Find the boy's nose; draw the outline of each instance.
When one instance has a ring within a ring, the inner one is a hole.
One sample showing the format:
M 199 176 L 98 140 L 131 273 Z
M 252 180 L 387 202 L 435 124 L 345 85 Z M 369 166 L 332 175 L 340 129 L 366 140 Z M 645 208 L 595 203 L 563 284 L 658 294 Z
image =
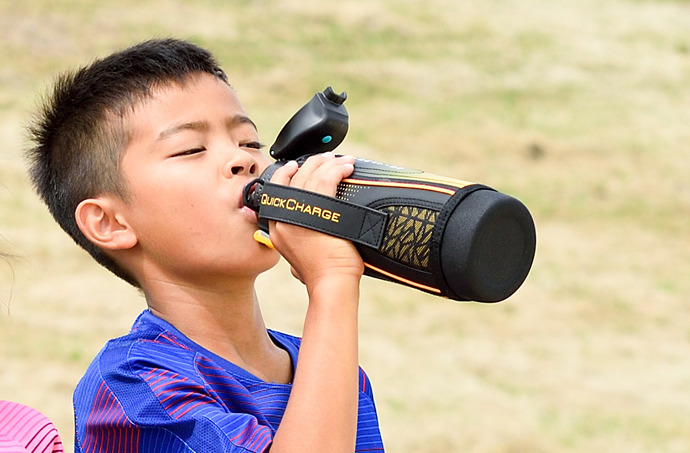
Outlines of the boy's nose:
M 223 166 L 223 177 L 230 178 L 237 175 L 241 175 L 245 174 L 250 175 L 254 175 L 258 174 L 259 165 L 253 157 L 248 152 L 240 151 L 233 154 Z

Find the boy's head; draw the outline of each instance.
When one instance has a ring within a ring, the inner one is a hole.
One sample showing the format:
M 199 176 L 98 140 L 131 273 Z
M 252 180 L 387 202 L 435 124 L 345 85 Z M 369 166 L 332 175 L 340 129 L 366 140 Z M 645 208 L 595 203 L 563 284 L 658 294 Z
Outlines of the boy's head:
M 107 193 L 126 201 L 129 196 L 128 185 L 120 170 L 121 157 L 131 138 L 131 130 L 127 118 L 136 105 L 149 98 L 156 89 L 175 83 L 182 84 L 193 74 L 207 73 L 227 83 L 227 78 L 212 55 L 207 51 L 188 42 L 171 39 L 147 41 L 94 62 L 76 71 L 59 76 L 52 91 L 30 128 L 33 146 L 28 152 L 31 179 L 37 191 L 58 223 L 73 239 L 99 262 L 114 273 L 135 286 L 140 286 L 135 278 L 100 248 L 84 236 L 75 219 L 75 209 L 83 200 Z

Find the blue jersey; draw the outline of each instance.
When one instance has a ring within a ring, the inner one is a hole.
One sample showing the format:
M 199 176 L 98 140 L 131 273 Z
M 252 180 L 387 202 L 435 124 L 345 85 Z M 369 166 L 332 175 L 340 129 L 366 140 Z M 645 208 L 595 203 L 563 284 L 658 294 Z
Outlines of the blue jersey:
M 74 395 L 75 421 L 75 453 L 111 452 L 186 452 L 263 452 L 267 450 L 280 423 L 291 391 L 291 385 L 265 382 L 239 367 L 203 348 L 186 337 L 168 323 L 146 311 L 139 317 L 128 335 L 110 341 L 98 354 L 77 386 Z M 366 374 L 360 368 L 360 388 L 356 452 L 384 451 L 371 388 Z M 297 361 L 300 339 L 283 333 L 268 331 L 274 342 L 289 352 L 294 367 Z

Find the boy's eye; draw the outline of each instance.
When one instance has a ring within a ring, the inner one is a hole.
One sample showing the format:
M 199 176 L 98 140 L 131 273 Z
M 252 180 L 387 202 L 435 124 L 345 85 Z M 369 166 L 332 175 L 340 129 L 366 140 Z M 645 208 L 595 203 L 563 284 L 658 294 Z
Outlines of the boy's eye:
M 179 157 L 197 154 L 202 152 L 205 151 L 205 148 L 194 148 L 192 149 L 186 150 L 172 155 L 171 157 Z
M 257 141 L 252 141 L 245 143 L 241 144 L 242 147 L 256 149 L 256 150 L 260 150 L 265 147 L 265 145 Z

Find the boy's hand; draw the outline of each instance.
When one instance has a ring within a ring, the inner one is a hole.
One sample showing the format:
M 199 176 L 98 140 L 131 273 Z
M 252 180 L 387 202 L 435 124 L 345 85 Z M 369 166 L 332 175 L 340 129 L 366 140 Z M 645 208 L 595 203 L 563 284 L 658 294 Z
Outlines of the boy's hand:
M 271 239 L 275 247 L 291 265 L 293 274 L 309 288 L 324 277 L 335 276 L 342 278 L 348 276 L 361 277 L 363 270 L 363 263 L 359 254 L 351 242 L 301 227 L 279 222 L 271 221 L 269 226 Z M 338 185 L 342 179 L 350 175 L 354 169 L 354 158 L 350 156 L 335 157 L 331 152 L 310 157 L 300 168 L 295 161 L 289 162 L 275 172 L 270 182 L 298 188 L 331 196 L 335 196 Z

